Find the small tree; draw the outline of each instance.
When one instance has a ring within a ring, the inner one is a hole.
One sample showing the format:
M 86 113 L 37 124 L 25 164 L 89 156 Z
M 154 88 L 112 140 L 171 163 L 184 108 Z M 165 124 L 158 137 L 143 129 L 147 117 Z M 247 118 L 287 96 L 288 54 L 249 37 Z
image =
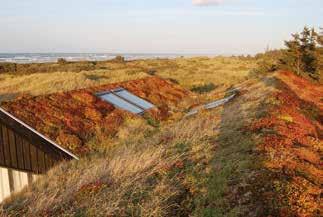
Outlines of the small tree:
M 285 41 L 285 45 L 287 48 L 287 49 L 282 60 L 283 64 L 285 64 L 290 70 L 294 71 L 295 68 L 298 75 L 300 75 L 302 66 L 301 65 L 301 54 L 300 49 L 301 45 L 300 41 L 300 37 L 298 33 L 295 34 L 292 34 L 293 40 L 289 41 Z
M 301 45 L 300 49 L 302 56 L 302 61 L 304 64 L 304 69 L 303 67 L 304 72 L 309 73 L 311 77 L 315 76 L 315 75 L 317 71 L 317 64 L 318 60 L 316 47 L 317 45 L 317 34 L 313 29 L 309 30 L 306 26 L 301 34 L 302 36 L 300 40 L 301 41 Z
M 320 33 L 318 35 L 318 43 L 321 47 L 322 49 L 323 43 L 323 28 L 320 28 Z
M 317 50 L 318 39 L 318 35 L 314 29 L 310 29 L 305 26 L 303 30 L 300 34 L 292 34 L 293 39 L 289 41 L 285 41 L 285 44 L 288 50 L 285 50 L 283 58 L 281 60 L 283 67 L 295 72 L 299 75 L 303 74 L 307 74 L 312 78 L 317 79 L 319 78 L 318 63 L 318 58 L 319 58 Z
M 318 45 L 319 43 L 318 52 L 318 69 L 320 76 L 322 75 L 323 67 L 323 28 L 320 28 L 320 33 L 318 35 Z

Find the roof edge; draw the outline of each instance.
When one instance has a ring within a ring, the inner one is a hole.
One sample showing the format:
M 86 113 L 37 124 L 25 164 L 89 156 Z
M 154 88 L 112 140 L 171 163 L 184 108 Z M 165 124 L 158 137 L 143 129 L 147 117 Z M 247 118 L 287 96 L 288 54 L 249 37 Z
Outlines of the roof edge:
M 56 143 L 33 128 L 19 119 L 2 108 L 0 106 L 0 111 L 14 120 L 34 133 L 38 136 L 45 140 L 56 148 L 68 155 L 72 158 L 78 160 L 80 159 L 75 155 L 69 151 L 65 149 Z

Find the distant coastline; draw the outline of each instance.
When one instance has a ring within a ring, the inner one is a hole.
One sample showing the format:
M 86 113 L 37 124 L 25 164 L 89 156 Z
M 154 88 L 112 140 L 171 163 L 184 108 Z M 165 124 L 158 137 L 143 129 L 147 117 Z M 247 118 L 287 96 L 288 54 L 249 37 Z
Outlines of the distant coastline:
M 139 54 L 129 53 L 122 54 L 110 53 L 0 53 L 0 62 L 17 63 L 45 63 L 56 62 L 59 58 L 63 58 L 69 61 L 99 61 L 110 60 L 114 58 L 119 55 L 123 56 L 127 60 L 143 59 L 166 58 L 175 58 L 183 56 L 187 57 L 202 56 L 214 56 L 216 55 L 200 54 L 153 54 L 155 53 L 147 54 L 143 54 L 137 53 Z

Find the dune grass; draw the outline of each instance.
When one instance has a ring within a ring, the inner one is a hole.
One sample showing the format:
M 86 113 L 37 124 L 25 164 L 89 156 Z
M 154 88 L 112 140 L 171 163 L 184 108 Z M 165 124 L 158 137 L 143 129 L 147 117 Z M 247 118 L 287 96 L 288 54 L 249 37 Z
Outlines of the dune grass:
M 39 95 L 84 88 L 92 86 L 141 78 L 147 76 L 153 70 L 155 75 L 171 79 L 187 89 L 207 84 L 212 83 L 218 86 L 235 84 L 243 81 L 247 79 L 250 71 L 257 65 L 255 59 L 246 59 L 235 57 L 226 57 L 204 58 L 180 58 L 169 60 L 165 59 L 147 60 L 140 60 L 125 62 L 101 62 L 99 69 L 76 72 L 42 72 L 21 74 L 8 73 L 0 74 L 0 101 L 12 99 L 22 94 Z
M 100 63 L 100 69 L 75 72 L 44 72 L 20 74 L 0 74 L 0 101 L 14 98 L 21 94 L 38 95 L 139 78 L 154 75 L 169 79 L 188 89 L 195 90 L 196 102 L 203 102 L 228 94 L 227 90 L 232 86 L 241 88 L 238 96 L 232 102 L 210 111 L 204 111 L 195 116 L 183 119 L 183 114 L 160 123 L 140 118 L 127 119 L 120 128 L 116 136 L 107 138 L 99 133 L 88 144 L 95 152 L 87 155 L 79 161 L 64 162 L 52 169 L 31 186 L 0 205 L 0 216 L 191 216 L 195 217 L 260 216 L 320 216 L 319 207 L 320 197 L 319 183 L 321 170 L 319 155 L 321 148 L 320 132 L 306 132 L 311 124 L 320 129 L 320 107 L 313 109 L 313 103 L 321 106 L 318 96 L 322 90 L 321 86 L 311 85 L 303 79 L 289 73 L 276 73 L 267 78 L 263 73 L 250 79 L 258 62 L 253 58 L 226 57 L 206 58 L 180 58 L 172 60 L 161 59 L 112 62 Z M 284 143 L 267 140 L 276 133 L 280 133 L 280 139 L 288 144 L 292 141 L 301 141 L 290 146 L 271 148 Z M 284 96 L 280 102 L 277 98 L 280 94 Z M 295 102 L 299 102 L 299 107 L 293 106 Z M 299 147 L 305 140 L 304 147 Z
M 203 91 L 197 97 L 200 101 L 213 99 L 220 91 L 224 96 L 226 88 L 243 82 L 240 96 L 225 106 L 209 111 L 205 111 L 196 116 L 156 124 L 140 118 L 130 119 L 123 124 L 115 137 L 102 139 L 99 135 L 88 143 L 95 152 L 78 161 L 64 162 L 51 170 L 30 187 L 7 201 L 0 206 L 0 216 L 174 216 L 221 217 L 232 216 L 258 216 L 265 213 L 257 203 L 257 197 L 250 188 L 255 172 L 261 165 L 255 150 L 258 140 L 244 129 L 264 113 L 263 102 L 272 91 L 273 87 L 257 80 L 248 80 L 250 70 L 257 66 L 253 58 L 223 57 L 215 58 L 180 58 L 173 60 L 140 60 L 120 63 L 114 62 L 106 62 L 105 69 L 76 72 L 60 72 L 23 74 L 19 75 L 0 74 L 0 95 L 4 101 L 23 93 L 37 95 L 83 88 L 90 86 L 141 78 L 152 72 L 157 76 L 170 79 L 189 89 L 201 87 Z M 212 88 L 203 88 L 213 83 Z
M 3 207 L 2 215 L 11 215 L 40 216 L 44 215 L 51 216 L 63 215 L 68 216 L 158 216 L 211 216 L 216 209 L 219 217 L 223 215 L 227 211 L 230 203 L 222 198 L 222 194 L 227 191 L 227 183 L 231 176 L 226 170 L 231 168 L 233 164 L 225 165 L 219 176 L 214 176 L 214 170 L 220 170 L 215 156 L 221 160 L 221 156 L 216 156 L 216 149 L 221 141 L 217 141 L 218 136 L 226 132 L 221 127 L 227 117 L 222 117 L 224 110 L 220 108 L 211 112 L 204 113 L 197 117 L 156 125 L 147 123 L 141 119 L 133 119 L 126 122 L 116 137 L 103 140 L 98 137 L 88 143 L 98 152 L 76 162 L 65 162 L 52 170 L 23 193 L 16 196 Z M 100 69 L 77 72 L 44 72 L 20 74 L 0 74 L 0 101 L 13 99 L 21 94 L 38 95 L 83 88 L 91 86 L 141 78 L 146 76 L 153 71 L 154 75 L 173 80 L 188 89 L 209 84 L 215 84 L 215 92 L 246 80 L 250 70 L 256 65 L 255 60 L 235 58 L 217 57 L 215 58 L 180 58 L 172 60 L 159 59 L 155 60 L 141 60 L 126 62 L 106 62 Z M 207 92 L 199 98 L 212 97 L 212 93 Z M 235 208 L 234 212 L 239 213 L 240 208 Z M 213 204 L 214 196 L 217 202 Z
M 2 208 L 2 215 L 42 216 L 197 216 L 241 216 L 251 209 L 244 204 L 235 201 L 231 196 L 237 196 L 237 190 L 243 187 L 246 182 L 246 171 L 252 170 L 255 164 L 254 156 L 249 154 L 254 145 L 254 139 L 243 132 L 243 128 L 254 119 L 259 105 L 268 92 L 268 88 L 258 83 L 254 83 L 247 87 L 252 91 L 237 99 L 225 106 L 208 112 L 203 112 L 197 116 L 166 124 L 156 125 L 148 125 L 144 119 L 128 119 L 115 137 L 105 141 L 110 146 L 93 141 L 91 145 L 96 147 L 97 152 L 78 161 L 62 163 L 36 182 L 33 186 L 5 203 Z

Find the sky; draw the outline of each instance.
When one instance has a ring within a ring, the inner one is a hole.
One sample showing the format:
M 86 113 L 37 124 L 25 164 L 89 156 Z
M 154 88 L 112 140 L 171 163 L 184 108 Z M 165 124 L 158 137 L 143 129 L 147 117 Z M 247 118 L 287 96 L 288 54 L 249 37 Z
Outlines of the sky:
M 163 53 L 198 54 L 253 54 L 264 51 L 267 47 L 271 49 L 284 47 L 284 40 L 290 39 L 290 34 L 301 30 L 305 25 L 318 29 L 323 26 L 323 0 L 317 0 L 54 0 L 0 0 L 0 53 L 13 53 L 17 52 L 30 53 L 46 52 L 89 53 L 95 52 L 116 53 Z

